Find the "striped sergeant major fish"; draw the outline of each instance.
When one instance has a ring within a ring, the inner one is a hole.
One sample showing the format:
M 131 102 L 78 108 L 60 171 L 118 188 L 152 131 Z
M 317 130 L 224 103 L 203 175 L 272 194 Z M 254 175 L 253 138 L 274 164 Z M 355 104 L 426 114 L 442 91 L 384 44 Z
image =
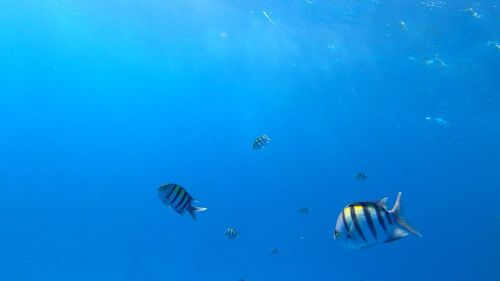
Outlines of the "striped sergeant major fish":
M 184 188 L 179 185 L 175 184 L 166 184 L 158 187 L 158 192 L 159 196 L 163 203 L 170 206 L 173 210 L 182 215 L 187 211 L 192 216 L 193 220 L 196 220 L 196 213 L 205 211 L 208 209 L 204 207 L 198 207 L 192 206 L 192 203 L 195 202 L 192 197 Z
M 387 210 L 386 203 L 388 198 L 384 198 L 376 202 L 358 202 L 347 205 L 343 210 L 338 217 L 334 233 L 334 239 L 348 248 L 355 249 L 360 249 L 384 243 L 388 243 L 405 237 L 410 233 L 419 237 L 423 236 L 411 226 L 405 220 L 401 215 L 401 192 L 399 192 L 394 206 L 391 210 Z
M 225 230 L 225 236 L 230 240 L 234 240 L 239 237 L 239 232 L 234 228 L 232 227 L 230 227 Z
M 267 134 L 264 134 L 256 138 L 253 144 L 253 149 L 255 150 L 259 150 L 263 148 L 268 144 L 269 144 L 271 140 Z

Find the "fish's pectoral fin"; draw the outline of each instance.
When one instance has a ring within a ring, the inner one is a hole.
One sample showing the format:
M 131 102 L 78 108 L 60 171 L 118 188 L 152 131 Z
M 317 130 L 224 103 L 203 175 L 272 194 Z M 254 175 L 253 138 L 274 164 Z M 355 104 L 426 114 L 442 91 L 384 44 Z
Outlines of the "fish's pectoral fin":
M 352 222 L 348 227 L 348 236 L 351 237 L 352 237 L 352 230 L 354 225 Z
M 408 232 L 404 231 L 405 230 L 399 228 L 395 228 L 394 232 L 392 234 L 388 239 L 383 242 L 386 243 L 387 243 L 395 241 L 403 238 L 407 236 L 408 234 Z
M 421 238 L 423 237 L 423 235 L 412 227 L 405 219 L 406 218 L 402 217 L 398 216 L 400 217 L 396 217 L 396 222 L 403 228 L 410 233 Z

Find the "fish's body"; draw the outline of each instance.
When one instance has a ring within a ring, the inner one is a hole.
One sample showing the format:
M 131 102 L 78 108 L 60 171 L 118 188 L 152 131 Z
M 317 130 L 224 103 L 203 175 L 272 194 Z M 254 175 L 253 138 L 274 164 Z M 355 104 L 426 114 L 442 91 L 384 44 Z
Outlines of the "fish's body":
M 264 134 L 256 138 L 253 144 L 253 149 L 255 150 L 259 150 L 263 148 L 268 144 L 269 144 L 271 140 L 267 134 Z
M 392 210 L 387 210 L 386 204 L 387 198 L 374 202 L 358 202 L 347 205 L 343 210 L 338 217 L 334 233 L 334 239 L 348 248 L 355 249 L 360 249 L 379 244 L 391 242 L 405 237 L 410 233 L 422 237 L 420 233 L 413 229 L 404 219 L 400 214 L 401 202 L 401 191 Z
M 175 184 L 166 184 L 158 187 L 158 192 L 159 196 L 163 203 L 171 207 L 175 211 L 180 214 L 183 215 L 186 211 L 192 216 L 193 220 L 196 220 L 195 212 L 202 212 L 208 209 L 203 207 L 198 207 L 192 206 L 193 201 L 194 202 L 193 198 L 182 186 Z
M 235 228 L 231 227 L 230 227 L 225 230 L 225 236 L 230 240 L 234 240 L 238 238 L 239 237 L 239 233 Z

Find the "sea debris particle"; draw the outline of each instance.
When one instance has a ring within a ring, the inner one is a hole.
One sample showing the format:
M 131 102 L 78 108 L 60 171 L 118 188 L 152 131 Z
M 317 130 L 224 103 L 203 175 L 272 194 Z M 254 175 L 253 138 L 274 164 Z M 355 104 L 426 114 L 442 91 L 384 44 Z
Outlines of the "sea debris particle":
M 272 14 L 271 12 L 267 12 L 264 10 L 262 10 L 262 12 L 264 15 L 268 20 L 271 24 L 276 25 L 276 21 L 275 23 L 271 18 L 271 14 Z
M 443 119 L 439 117 L 433 117 L 427 116 L 426 118 L 425 116 L 425 120 L 429 121 L 441 126 L 445 127 L 449 127 L 451 126 L 449 122 L 448 121 Z
M 423 63 L 428 66 L 430 66 L 443 67 L 443 68 L 448 66 L 438 55 L 434 55 L 434 57 L 424 60 Z
M 500 50 L 500 44 L 498 42 L 488 41 L 487 44 L 487 46 L 490 46 L 496 49 L 496 50 Z
M 468 8 L 463 11 L 465 11 L 469 13 L 469 14 L 475 18 L 482 18 L 482 15 L 481 15 L 476 11 L 472 8 Z
M 421 3 L 422 5 L 432 9 L 433 8 L 441 8 L 445 5 L 444 1 L 434 0 L 428 0 L 426 1 L 422 1 Z

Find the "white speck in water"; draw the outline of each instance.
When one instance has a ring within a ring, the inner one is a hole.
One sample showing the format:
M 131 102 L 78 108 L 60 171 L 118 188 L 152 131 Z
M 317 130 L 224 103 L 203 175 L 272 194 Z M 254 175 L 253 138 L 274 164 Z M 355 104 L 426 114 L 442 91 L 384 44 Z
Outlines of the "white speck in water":
M 262 11 L 264 15 L 268 20 L 268 21 L 274 25 L 276 25 L 276 23 L 272 20 L 270 14 L 271 16 L 271 12 L 269 12 L 269 13 L 263 10 L 264 11 Z

